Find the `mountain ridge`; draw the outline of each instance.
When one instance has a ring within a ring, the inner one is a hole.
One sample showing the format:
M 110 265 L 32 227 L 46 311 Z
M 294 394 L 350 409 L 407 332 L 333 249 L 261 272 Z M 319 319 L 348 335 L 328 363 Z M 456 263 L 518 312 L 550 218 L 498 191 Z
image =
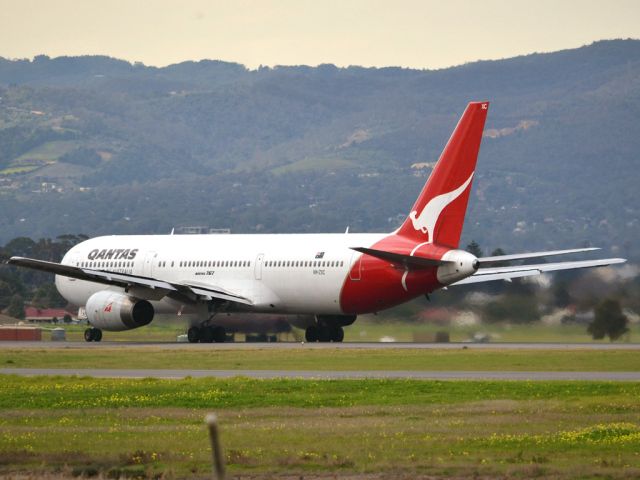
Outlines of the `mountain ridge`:
M 250 70 L 239 64 L 215 61 L 185 62 L 158 69 L 102 57 L 20 60 L 0 59 L 0 205 L 0 242 L 19 235 L 49 236 L 81 230 L 88 234 L 164 232 L 174 226 L 200 224 L 231 228 L 235 231 L 342 231 L 349 224 L 353 231 L 392 230 L 411 205 L 430 169 L 411 166 L 434 163 L 468 100 L 486 99 L 492 102 L 486 128 L 494 137 L 485 135 L 463 240 L 473 238 L 489 248 L 523 249 L 596 243 L 616 253 L 640 256 L 630 239 L 638 235 L 640 213 L 634 202 L 640 134 L 640 40 L 614 40 L 559 52 L 530 54 L 509 59 L 480 61 L 440 70 L 319 66 L 281 67 Z

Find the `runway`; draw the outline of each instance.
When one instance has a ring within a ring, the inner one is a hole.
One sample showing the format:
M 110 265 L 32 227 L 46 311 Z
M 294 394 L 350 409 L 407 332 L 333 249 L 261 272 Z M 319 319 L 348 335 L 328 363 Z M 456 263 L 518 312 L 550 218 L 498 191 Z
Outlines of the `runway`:
M 186 369 L 177 370 L 163 369 L 75 369 L 33 368 L 0 368 L 0 374 L 10 374 L 24 376 L 86 376 L 100 378 L 139 378 L 180 379 L 188 377 L 199 378 L 224 378 L 243 377 L 257 379 L 306 379 L 329 380 L 362 379 L 444 380 L 499 380 L 522 381 L 544 381 L 548 380 L 565 381 L 640 381 L 640 372 L 554 372 L 492 371 L 324 371 L 302 370 L 208 370 Z
M 465 343 L 429 343 L 397 342 L 360 342 L 326 343 L 285 342 L 263 343 L 225 343 L 197 344 L 170 342 L 129 342 L 105 341 L 97 343 L 80 341 L 55 342 L 47 341 L 0 341 L 0 350 L 5 349 L 18 350 L 27 349 L 141 349 L 187 350 L 202 351 L 213 350 L 272 349 L 276 350 L 299 349 L 361 349 L 365 350 L 388 349 L 455 350 L 461 349 L 480 350 L 636 350 L 640 351 L 640 343 Z

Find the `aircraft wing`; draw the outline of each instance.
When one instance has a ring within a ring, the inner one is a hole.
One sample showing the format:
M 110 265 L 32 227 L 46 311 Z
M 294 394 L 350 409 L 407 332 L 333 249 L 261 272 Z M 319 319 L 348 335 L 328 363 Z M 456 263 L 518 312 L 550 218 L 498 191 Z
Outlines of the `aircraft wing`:
M 499 280 L 509 280 L 522 277 L 539 275 L 546 272 L 604 266 L 618 264 L 626 262 L 626 259 L 618 258 L 578 261 L 572 261 L 530 265 L 513 266 L 489 268 L 480 268 L 471 276 L 450 285 L 453 286 L 483 282 Z
M 29 268 L 72 278 L 108 285 L 118 286 L 129 290 L 134 288 L 138 291 L 150 290 L 155 293 L 149 297 L 158 297 L 168 296 L 192 303 L 196 299 L 209 301 L 215 299 L 250 305 L 254 304 L 251 300 L 223 289 L 212 286 L 199 285 L 177 282 L 169 282 L 157 279 L 135 275 L 70 266 L 52 262 L 20 257 L 11 257 L 7 263 L 13 265 Z
M 479 257 L 478 260 L 481 266 L 487 263 L 501 262 L 517 260 L 521 260 L 544 257 L 562 255 L 587 252 L 598 250 L 601 248 L 593 247 L 589 247 L 587 248 L 580 248 L 560 250 L 535 252 L 515 254 L 510 254 L 487 257 Z

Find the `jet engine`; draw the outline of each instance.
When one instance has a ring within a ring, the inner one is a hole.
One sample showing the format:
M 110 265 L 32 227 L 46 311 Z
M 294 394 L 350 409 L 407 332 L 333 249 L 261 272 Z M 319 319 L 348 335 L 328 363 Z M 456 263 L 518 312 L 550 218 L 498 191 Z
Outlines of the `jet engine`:
M 134 298 L 122 293 L 105 290 L 93 294 L 88 300 L 86 304 L 86 314 L 91 325 L 96 328 L 108 331 L 120 331 L 133 329 L 147 325 L 153 320 L 154 314 L 154 308 L 148 300 Z

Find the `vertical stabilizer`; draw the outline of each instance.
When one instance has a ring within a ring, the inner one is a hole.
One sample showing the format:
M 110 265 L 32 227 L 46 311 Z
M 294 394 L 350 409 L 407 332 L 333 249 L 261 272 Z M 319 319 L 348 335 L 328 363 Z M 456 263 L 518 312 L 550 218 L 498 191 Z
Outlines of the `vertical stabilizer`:
M 465 110 L 428 180 L 408 216 L 396 234 L 424 243 L 433 243 L 454 248 L 458 247 L 473 179 L 489 102 L 470 102 Z

